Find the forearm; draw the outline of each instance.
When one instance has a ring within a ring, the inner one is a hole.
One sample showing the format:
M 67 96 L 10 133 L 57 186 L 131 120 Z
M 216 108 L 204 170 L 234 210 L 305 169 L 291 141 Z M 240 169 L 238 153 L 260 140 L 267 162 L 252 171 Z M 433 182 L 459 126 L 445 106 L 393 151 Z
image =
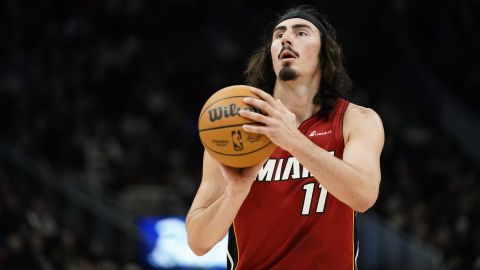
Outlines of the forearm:
M 229 186 L 227 186 L 223 194 L 216 200 L 206 208 L 199 208 L 192 211 L 189 215 L 187 219 L 186 225 L 188 237 L 188 242 L 193 251 L 198 255 L 202 255 L 207 252 L 226 235 L 237 213 L 248 194 L 250 188 L 240 188 Z
M 317 146 L 306 137 L 303 136 L 298 138 L 294 148 L 290 150 L 290 153 L 297 158 L 302 165 L 306 167 L 325 189 L 331 194 L 341 201 L 348 205 L 356 211 L 363 212 L 370 208 L 376 199 L 378 193 L 377 186 L 361 170 L 346 162 L 334 157 L 327 151 Z

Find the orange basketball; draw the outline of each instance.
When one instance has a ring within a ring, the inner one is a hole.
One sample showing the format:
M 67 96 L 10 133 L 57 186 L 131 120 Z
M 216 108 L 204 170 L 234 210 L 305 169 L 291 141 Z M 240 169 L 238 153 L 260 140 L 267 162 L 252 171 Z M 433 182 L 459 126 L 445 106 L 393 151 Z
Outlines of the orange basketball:
M 250 86 L 240 85 L 234 85 L 222 89 L 213 94 L 206 102 L 201 111 L 198 125 L 199 135 L 203 145 L 210 155 L 221 163 L 229 166 L 238 168 L 247 167 L 257 164 L 269 157 L 276 147 L 266 136 L 260 134 L 245 132 L 242 127 L 243 124 L 262 125 L 261 123 L 252 121 L 239 115 L 239 109 L 245 109 L 260 112 L 258 109 L 244 103 L 243 100 L 246 97 L 260 98 L 249 90 Z

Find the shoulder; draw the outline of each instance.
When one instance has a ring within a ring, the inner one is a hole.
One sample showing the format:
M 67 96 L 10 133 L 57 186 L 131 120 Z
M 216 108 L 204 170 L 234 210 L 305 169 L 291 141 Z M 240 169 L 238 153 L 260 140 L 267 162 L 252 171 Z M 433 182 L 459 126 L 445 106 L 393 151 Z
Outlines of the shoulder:
M 347 120 L 351 119 L 358 120 L 363 120 L 368 119 L 381 121 L 379 116 L 373 109 L 361 106 L 350 102 L 345 112 L 344 119 Z
M 380 117 L 373 109 L 361 106 L 353 103 L 349 103 L 344 115 L 343 127 L 344 135 L 345 142 L 348 142 L 351 137 L 359 133 L 369 133 L 373 135 L 381 136 L 383 139 L 383 125 Z

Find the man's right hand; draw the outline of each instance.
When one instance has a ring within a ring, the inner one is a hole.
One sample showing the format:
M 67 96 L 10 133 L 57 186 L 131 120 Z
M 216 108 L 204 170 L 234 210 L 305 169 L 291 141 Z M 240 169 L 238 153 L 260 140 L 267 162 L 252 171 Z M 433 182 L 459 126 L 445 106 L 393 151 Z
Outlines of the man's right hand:
M 258 164 L 250 167 L 244 168 L 236 168 L 221 164 L 219 164 L 221 172 L 223 177 L 227 183 L 227 189 L 237 192 L 249 192 L 251 186 L 255 180 L 258 173 L 262 166 L 264 162 Z
M 193 202 L 190 210 L 187 216 L 186 225 L 189 245 L 194 253 L 200 256 L 207 252 L 225 236 L 243 202 L 250 191 L 251 186 L 264 162 L 247 168 L 235 168 L 223 165 L 213 158 L 205 151 L 204 157 L 202 181 Z

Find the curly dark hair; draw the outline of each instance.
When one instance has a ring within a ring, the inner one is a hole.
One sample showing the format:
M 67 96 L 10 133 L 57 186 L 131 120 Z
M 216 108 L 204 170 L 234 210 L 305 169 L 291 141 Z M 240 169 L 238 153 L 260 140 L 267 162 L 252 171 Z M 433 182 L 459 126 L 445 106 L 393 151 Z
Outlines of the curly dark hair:
M 320 109 L 319 114 L 322 118 L 327 119 L 338 98 L 343 97 L 351 90 L 352 86 L 351 80 L 344 67 L 343 63 L 344 59 L 341 46 L 337 43 L 335 30 L 331 24 L 327 21 L 325 16 L 319 13 L 314 7 L 306 5 L 300 5 L 298 7 L 286 10 L 283 14 L 278 15 L 274 21 L 269 26 L 265 32 L 262 39 L 263 45 L 253 53 L 249 60 L 244 73 L 246 84 L 259 88 L 273 94 L 273 89 L 275 84 L 276 78 L 273 68 L 272 58 L 270 50 L 272 41 L 271 37 L 274 27 L 280 23 L 280 19 L 285 15 L 291 12 L 298 11 L 303 11 L 317 18 L 323 27 L 319 29 L 321 34 L 320 36 L 321 48 L 319 53 L 319 57 L 321 73 L 321 79 L 320 86 L 312 102 L 320 105 Z

